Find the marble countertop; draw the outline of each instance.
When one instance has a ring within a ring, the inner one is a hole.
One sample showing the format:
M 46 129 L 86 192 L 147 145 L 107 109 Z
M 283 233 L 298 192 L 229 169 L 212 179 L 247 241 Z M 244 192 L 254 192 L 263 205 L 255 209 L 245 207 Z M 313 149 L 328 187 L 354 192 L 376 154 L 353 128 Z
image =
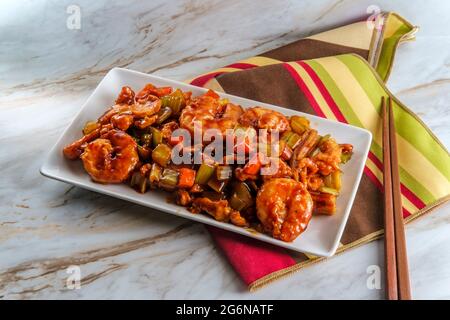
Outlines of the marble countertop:
M 215 246 L 202 225 L 191 222 L 42 177 L 38 172 L 45 155 L 103 76 L 113 67 L 120 66 L 181 80 L 346 22 L 364 14 L 373 1 L 357 0 L 285 1 L 266 0 L 255 2 L 234 0 L 224 1 L 96 1 L 78 0 L 75 8 L 70 0 L 58 1 L 1 1 L 0 9 L 0 298 L 9 299 L 33 298 L 120 298 L 145 299 L 164 298 L 187 299 L 193 298 L 276 299 L 381 299 L 384 293 L 367 285 L 371 265 L 383 266 L 383 242 L 376 241 L 303 270 L 255 292 L 250 293 Z M 447 19 L 450 3 L 442 1 L 398 1 L 378 0 L 378 5 L 384 10 L 396 11 L 422 28 L 415 42 L 401 45 L 388 87 L 420 116 L 449 149 L 450 140 L 450 38 Z M 413 296 L 417 298 L 450 298 L 450 205 L 448 204 L 406 226 Z M 81 289 L 67 287 L 67 268 L 72 265 L 80 266 Z M 78 7 L 81 13 L 79 26 L 72 16 Z

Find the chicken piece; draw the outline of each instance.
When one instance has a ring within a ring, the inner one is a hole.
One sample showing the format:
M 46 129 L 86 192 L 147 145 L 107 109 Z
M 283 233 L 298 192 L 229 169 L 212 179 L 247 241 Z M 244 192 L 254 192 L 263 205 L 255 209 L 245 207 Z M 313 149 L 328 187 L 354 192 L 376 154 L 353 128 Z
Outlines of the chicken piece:
M 290 167 L 286 162 L 280 159 L 276 159 L 270 158 L 270 163 L 265 166 L 265 170 L 261 170 L 261 175 L 264 181 L 275 178 L 291 178 L 293 175 L 292 169 Z
M 228 205 L 228 200 L 220 200 L 214 201 L 208 198 L 204 197 L 202 198 L 198 198 L 194 199 L 192 204 L 194 211 L 206 212 L 217 220 L 220 221 L 225 221 L 225 222 L 229 221 L 232 210 Z
M 231 223 L 235 225 L 240 227 L 244 227 L 248 226 L 248 223 L 245 218 L 241 215 L 239 211 L 233 210 L 230 215 L 230 219 Z
M 178 205 L 185 206 L 185 207 L 190 205 L 192 202 L 192 198 L 188 192 L 186 190 L 182 189 L 178 189 L 176 193 L 176 202 Z

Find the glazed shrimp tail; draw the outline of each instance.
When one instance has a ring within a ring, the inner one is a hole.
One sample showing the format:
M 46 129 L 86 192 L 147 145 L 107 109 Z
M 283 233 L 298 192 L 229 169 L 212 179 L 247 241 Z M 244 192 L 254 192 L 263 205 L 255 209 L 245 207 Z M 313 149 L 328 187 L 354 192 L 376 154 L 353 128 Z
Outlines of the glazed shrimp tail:
M 260 107 L 253 107 L 247 109 L 242 115 L 239 120 L 239 123 L 245 126 L 251 126 L 257 129 L 266 129 L 269 131 L 275 131 L 282 132 L 290 130 L 290 125 L 288 119 L 282 114 L 276 111 L 267 109 Z
M 200 124 L 202 132 L 210 129 L 219 129 L 224 135 L 227 129 L 233 129 L 235 126 L 243 111 L 241 106 L 229 103 L 225 104 L 222 104 L 217 94 L 210 90 L 202 96 L 194 98 L 182 111 L 179 119 L 180 127 L 189 130 L 192 134 L 196 125 Z
M 261 222 L 265 231 L 272 234 L 273 237 L 286 242 L 290 242 L 296 239 L 306 228 L 312 216 L 313 204 L 311 196 L 303 184 L 292 179 L 284 178 L 276 178 L 267 181 L 263 184 L 257 195 L 256 202 L 257 216 Z
M 139 161 L 139 157 L 137 149 L 137 145 L 134 139 L 123 131 L 113 129 L 87 145 L 81 157 L 84 167 L 94 181 L 102 183 L 120 183 L 127 179 Z

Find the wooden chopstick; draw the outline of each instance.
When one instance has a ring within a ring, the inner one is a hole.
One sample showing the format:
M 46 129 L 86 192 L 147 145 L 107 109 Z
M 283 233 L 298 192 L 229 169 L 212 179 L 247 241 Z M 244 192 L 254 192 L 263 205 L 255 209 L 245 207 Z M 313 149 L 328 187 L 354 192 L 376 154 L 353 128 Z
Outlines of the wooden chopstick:
M 400 182 L 397 147 L 396 133 L 394 119 L 392 104 L 392 100 L 389 96 L 388 102 L 389 116 L 390 167 L 391 175 L 392 190 L 393 208 L 395 237 L 395 249 L 396 259 L 397 277 L 398 299 L 403 300 L 411 300 L 411 294 L 407 253 L 402 208 Z
M 386 105 L 386 102 L 383 96 L 382 101 L 383 137 L 383 158 L 384 168 L 383 172 L 384 190 L 384 214 L 385 236 L 385 258 L 386 280 L 386 298 L 389 300 L 398 300 L 397 277 L 397 272 L 395 242 L 393 206 L 392 183 L 390 150 L 389 123 L 389 116 Z

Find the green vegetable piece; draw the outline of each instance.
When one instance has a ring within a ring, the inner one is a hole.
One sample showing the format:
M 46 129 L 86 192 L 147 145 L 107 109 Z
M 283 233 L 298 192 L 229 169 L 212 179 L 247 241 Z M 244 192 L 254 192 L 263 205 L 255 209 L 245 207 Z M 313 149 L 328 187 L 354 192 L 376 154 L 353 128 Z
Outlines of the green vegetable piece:
M 329 194 L 337 196 L 338 194 L 339 196 L 339 192 L 336 189 L 324 186 L 320 187 L 319 190 L 320 192 Z
M 151 129 L 150 129 L 152 133 L 152 139 L 153 147 L 155 147 L 162 143 L 163 137 L 161 131 L 155 128 L 151 127 Z
M 228 180 L 223 180 L 221 181 L 216 179 L 216 177 L 212 176 L 212 178 L 208 181 L 207 185 L 213 189 L 215 191 L 219 193 L 223 192 L 224 189 L 228 182 Z
M 249 207 L 253 204 L 253 200 L 250 192 L 250 188 L 248 186 L 245 182 L 239 182 L 234 185 L 233 192 L 232 196 L 230 198 L 229 203 L 231 207 L 235 210 L 240 211 Z
M 157 163 L 153 163 L 151 169 L 149 176 L 149 180 L 150 184 L 152 187 L 156 187 L 159 182 L 160 178 L 161 178 L 162 170 L 161 165 L 160 167 Z
M 214 174 L 215 168 L 213 165 L 209 165 L 204 163 L 202 164 L 201 164 L 197 172 L 195 180 L 195 183 L 202 185 L 202 184 L 206 184 L 212 176 Z
M 170 160 L 171 156 L 171 148 L 165 144 L 161 143 L 162 144 L 157 145 L 155 149 L 152 152 L 152 157 L 153 161 L 160 165 L 160 166 L 165 167 L 167 166 Z
M 159 187 L 169 191 L 173 191 L 176 187 L 178 183 L 178 180 L 179 172 L 175 170 L 167 168 L 165 168 L 159 181 Z
M 179 88 L 169 95 L 165 96 L 161 98 L 162 106 L 163 107 L 169 107 L 174 115 L 178 115 L 182 109 L 183 108 L 184 108 L 186 104 L 184 96 L 181 90 Z
M 309 121 L 307 118 L 300 116 L 292 116 L 290 120 L 290 124 L 293 131 L 298 134 L 302 134 L 305 130 L 309 128 Z
M 169 118 L 172 114 L 172 109 L 169 107 L 162 107 L 158 113 L 158 117 L 156 121 L 156 123 L 160 124 L 162 123 Z
M 342 153 L 341 156 L 341 163 L 344 164 L 346 163 L 351 159 L 352 153 Z

